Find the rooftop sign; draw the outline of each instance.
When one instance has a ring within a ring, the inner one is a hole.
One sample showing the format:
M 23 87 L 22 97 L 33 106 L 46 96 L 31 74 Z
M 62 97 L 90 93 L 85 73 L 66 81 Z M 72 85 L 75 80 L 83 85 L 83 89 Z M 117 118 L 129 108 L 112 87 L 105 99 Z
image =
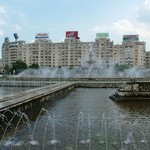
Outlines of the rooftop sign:
M 96 38 L 108 38 L 109 37 L 109 33 L 96 33 Z
M 123 35 L 123 41 L 139 41 L 139 35 Z
M 66 38 L 73 38 L 78 39 L 78 31 L 66 31 Z
M 35 37 L 35 39 L 48 39 L 49 37 L 48 33 L 37 33 Z

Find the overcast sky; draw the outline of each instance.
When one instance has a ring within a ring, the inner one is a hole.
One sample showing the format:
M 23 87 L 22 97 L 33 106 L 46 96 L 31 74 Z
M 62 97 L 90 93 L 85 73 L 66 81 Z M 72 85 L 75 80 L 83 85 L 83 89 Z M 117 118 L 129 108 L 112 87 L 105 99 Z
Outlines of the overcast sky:
M 20 40 L 24 40 L 28 42 L 34 41 L 36 33 L 40 33 L 47 32 L 50 38 L 53 42 L 59 42 L 65 40 L 65 31 L 79 31 L 79 36 L 81 41 L 94 41 L 96 36 L 96 32 L 109 32 L 110 38 L 115 44 L 117 43 L 121 44 L 122 40 L 122 35 L 127 34 L 139 34 L 140 41 L 145 41 L 147 44 L 147 51 L 150 51 L 150 0 L 2 0 L 0 3 L 0 45 L 2 45 L 5 37 L 9 37 L 10 41 L 14 41 L 13 34 L 17 32 Z

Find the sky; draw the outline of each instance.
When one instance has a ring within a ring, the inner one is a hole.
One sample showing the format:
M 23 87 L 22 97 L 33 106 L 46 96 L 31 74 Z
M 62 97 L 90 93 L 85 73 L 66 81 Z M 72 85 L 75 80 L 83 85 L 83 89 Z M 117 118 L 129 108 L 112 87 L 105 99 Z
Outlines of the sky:
M 10 41 L 15 41 L 13 34 L 18 32 L 19 40 L 24 40 L 28 43 L 33 42 L 37 33 L 48 33 L 50 39 L 54 42 L 60 42 L 65 40 L 65 31 L 78 31 L 79 33 L 80 40 L 84 42 L 87 41 L 94 41 L 96 37 L 96 33 L 101 32 L 108 32 L 111 41 L 114 41 L 114 44 L 121 44 L 122 40 L 122 36 L 126 34 L 138 34 L 140 41 L 146 41 L 146 51 L 150 51 L 150 0 L 1 0 L 0 5 L 0 47 L 2 46 L 5 37 L 9 37 Z M 0 50 L 0 58 L 1 56 L 1 48 Z

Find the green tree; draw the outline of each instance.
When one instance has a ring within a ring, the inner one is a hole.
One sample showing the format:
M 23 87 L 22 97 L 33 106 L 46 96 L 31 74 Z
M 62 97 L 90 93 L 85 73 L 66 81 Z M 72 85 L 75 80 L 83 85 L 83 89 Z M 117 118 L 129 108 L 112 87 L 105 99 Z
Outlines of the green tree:
M 3 71 L 4 74 L 9 74 L 9 73 L 11 69 L 8 64 L 6 64 Z
M 124 71 L 125 69 L 129 69 L 131 67 L 128 65 L 120 65 L 116 64 L 115 67 L 116 71 L 120 72 L 118 71 Z
M 27 69 L 27 64 L 21 60 L 17 60 L 16 62 L 12 63 L 11 72 L 13 74 L 17 74 L 26 69 Z
M 38 63 L 33 63 L 33 64 L 29 66 L 29 68 L 38 69 L 39 67 Z

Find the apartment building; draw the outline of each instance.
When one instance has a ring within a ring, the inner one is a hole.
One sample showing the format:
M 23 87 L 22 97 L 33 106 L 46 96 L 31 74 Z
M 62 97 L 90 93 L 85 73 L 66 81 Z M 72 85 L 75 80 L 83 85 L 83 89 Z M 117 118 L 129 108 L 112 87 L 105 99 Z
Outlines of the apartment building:
M 106 37 L 99 35 L 99 37 L 96 37 L 95 41 L 93 43 L 93 52 L 95 55 L 97 60 L 98 59 L 100 63 L 101 64 L 105 65 L 104 64 L 108 66 L 108 65 L 112 64 L 113 60 L 113 41 L 109 41 L 111 40 L 106 36 Z
M 9 66 L 13 65 L 11 64 L 17 61 L 15 60 L 22 60 L 22 48 L 24 44 L 25 46 L 25 41 L 20 41 L 10 42 L 7 40 L 5 40 L 2 46 L 2 65 L 3 67 L 7 65 Z
M 10 65 L 17 60 L 21 60 L 25 62 L 29 66 L 33 64 L 33 63 L 37 63 L 40 67 L 60 67 L 64 66 L 71 67 L 82 66 L 87 59 L 90 52 L 88 52 L 92 50 L 93 55 L 93 59 L 94 59 L 100 64 L 109 66 L 113 63 L 121 65 L 126 64 L 132 66 L 130 67 L 136 66 L 140 68 L 144 68 L 149 65 L 146 65 L 145 42 L 140 42 L 137 35 L 124 35 L 122 44 L 113 45 L 115 44 L 110 39 L 108 33 L 101 33 L 97 34 L 94 42 L 82 42 L 78 36 L 78 31 L 67 31 L 65 40 L 62 42 L 57 42 L 53 43 L 49 38 L 48 33 L 38 33 L 35 37 L 35 41 L 31 43 L 27 43 L 24 41 L 20 41 L 10 42 L 6 38 L 2 46 L 2 61 L 3 67 L 6 65 L 12 66 Z
M 29 43 L 25 45 L 23 45 L 22 58 L 23 61 L 26 62 L 27 66 L 29 66 L 33 64 L 34 62 L 36 65 L 36 62 L 39 66 L 44 67 L 49 66 L 56 65 L 58 64 L 53 64 L 53 63 L 56 58 L 54 57 L 56 57 L 53 53 L 55 52 L 55 48 L 53 51 L 53 42 L 52 44 L 51 40 L 47 39 L 38 39 L 33 42 L 34 43 Z M 57 51 L 56 54 L 58 54 Z
M 150 51 L 147 51 L 146 54 L 146 68 L 149 68 L 150 70 Z
M 124 59 L 123 50 L 122 52 L 123 46 L 119 44 L 117 44 L 113 46 L 113 58 L 114 64 L 122 65 L 125 64 Z
M 48 33 L 40 33 L 36 35 L 35 40 L 33 43 L 26 43 L 22 41 L 11 42 L 7 41 L 4 42 L 2 48 L 2 52 L 3 66 L 7 65 L 11 66 L 11 64 L 17 60 L 21 60 L 25 62 L 28 66 L 33 65 L 31 64 L 36 63 L 41 67 L 54 67 L 67 66 L 72 67 L 77 66 L 81 66 L 82 62 L 83 58 L 84 60 L 85 55 L 88 55 L 90 44 L 89 42 L 81 42 L 79 38 L 76 34 L 78 32 L 74 31 L 74 33 L 76 35 L 72 36 L 71 34 L 73 31 L 69 31 L 70 37 L 67 33 L 65 41 L 63 42 L 57 43 L 53 43 L 49 38 L 47 34 Z
M 131 67 L 146 68 L 146 43 L 142 41 L 139 41 L 139 36 L 137 35 L 123 35 L 123 39 L 122 44 L 118 44 L 113 46 L 113 60 L 115 64 L 122 65 L 127 65 Z
M 123 58 L 123 64 L 124 64 L 128 65 L 132 67 L 145 68 L 146 66 L 146 60 L 145 56 L 146 52 L 146 43 L 142 41 L 139 41 L 139 36 L 137 35 L 125 35 L 123 36 L 122 49 L 122 53 L 124 57 Z

